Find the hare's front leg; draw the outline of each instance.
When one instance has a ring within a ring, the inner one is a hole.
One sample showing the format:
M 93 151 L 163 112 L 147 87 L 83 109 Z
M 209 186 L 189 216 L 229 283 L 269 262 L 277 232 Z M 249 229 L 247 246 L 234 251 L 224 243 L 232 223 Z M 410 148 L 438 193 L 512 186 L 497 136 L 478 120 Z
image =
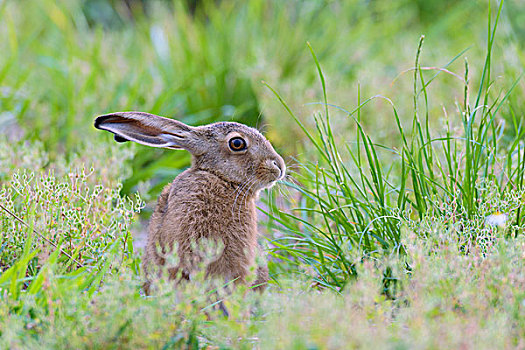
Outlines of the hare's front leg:
M 207 276 L 219 276 L 224 278 L 226 282 L 235 281 L 235 284 L 242 284 L 246 283 L 250 268 L 245 268 L 237 265 L 234 269 L 232 265 L 227 263 L 223 257 L 222 257 L 217 260 L 209 264 L 206 272 Z M 258 265 L 255 272 L 255 280 L 251 286 L 254 290 L 261 292 L 266 289 L 269 278 L 269 273 L 266 265 Z M 226 266 L 230 266 L 230 268 L 225 268 Z
M 267 283 L 269 279 L 269 273 L 267 265 L 259 265 L 257 266 L 256 275 L 256 279 L 252 286 L 253 289 L 259 292 L 263 292 L 267 287 Z
M 234 281 L 235 284 L 241 284 L 246 282 L 246 278 L 248 273 L 247 262 L 242 262 L 236 261 L 239 259 L 231 259 L 228 255 L 223 253 L 218 259 L 210 263 L 209 264 L 206 269 L 206 276 L 213 277 L 219 277 L 224 279 L 226 283 Z

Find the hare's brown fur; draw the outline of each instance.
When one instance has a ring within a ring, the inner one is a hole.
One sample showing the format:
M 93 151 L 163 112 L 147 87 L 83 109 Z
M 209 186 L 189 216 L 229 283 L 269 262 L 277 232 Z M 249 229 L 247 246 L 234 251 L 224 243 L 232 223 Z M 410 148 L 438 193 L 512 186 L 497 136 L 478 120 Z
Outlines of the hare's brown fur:
M 165 187 L 160 196 L 155 211 L 150 220 L 148 241 L 144 258 L 144 268 L 146 272 L 146 287 L 148 291 L 153 268 L 167 264 L 165 256 L 177 248 L 178 265 L 167 268 L 172 279 L 178 275 L 189 279 L 199 259 L 193 250 L 195 242 L 204 239 L 221 242 L 224 248 L 218 257 L 206 267 L 206 274 L 238 283 L 245 283 L 250 270 L 254 267 L 257 250 L 257 220 L 255 202 L 260 190 L 270 186 L 284 176 L 285 167 L 284 162 L 265 138 L 256 130 L 241 124 L 224 122 L 198 127 L 191 127 L 174 120 L 137 112 L 121 112 L 98 117 L 94 126 L 114 133 L 117 141 L 130 140 L 156 147 L 188 149 L 193 155 L 192 167 L 180 174 L 170 185 Z M 258 266 L 255 285 L 263 285 L 268 279 L 268 272 L 265 266 Z M 232 139 L 240 139 L 244 141 L 245 148 L 235 151 L 231 145 Z
M 229 280 L 238 279 L 243 281 L 247 275 L 250 267 L 254 264 L 257 245 L 257 226 L 254 194 L 246 194 L 246 198 L 242 200 L 238 197 L 233 196 L 239 185 L 226 182 L 215 175 L 205 171 L 189 169 L 178 176 L 171 185 L 165 187 L 157 205 L 155 212 L 150 222 L 148 243 L 146 248 L 145 263 L 146 268 L 152 265 L 163 265 L 165 261 L 158 249 L 158 245 L 168 253 L 177 244 L 177 255 L 180 261 L 179 266 L 183 275 L 189 275 L 192 268 L 192 245 L 202 238 L 222 241 L 224 248 L 222 254 L 206 268 L 209 275 L 221 276 Z

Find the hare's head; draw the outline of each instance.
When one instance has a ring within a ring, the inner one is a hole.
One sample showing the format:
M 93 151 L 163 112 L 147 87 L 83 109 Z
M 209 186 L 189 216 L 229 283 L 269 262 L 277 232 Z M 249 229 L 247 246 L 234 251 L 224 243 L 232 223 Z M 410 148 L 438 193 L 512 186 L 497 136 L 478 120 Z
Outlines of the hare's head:
M 284 177 L 286 168 L 282 157 L 277 154 L 268 140 L 256 130 L 242 124 L 231 122 L 220 122 L 197 127 L 190 126 L 178 121 L 142 112 L 118 112 L 97 117 L 95 121 L 95 128 L 109 131 L 115 134 L 115 140 L 120 142 L 131 141 L 154 147 L 188 150 L 193 156 L 193 168 L 210 172 L 228 182 L 236 184 L 245 184 L 256 190 L 270 187 L 277 181 Z

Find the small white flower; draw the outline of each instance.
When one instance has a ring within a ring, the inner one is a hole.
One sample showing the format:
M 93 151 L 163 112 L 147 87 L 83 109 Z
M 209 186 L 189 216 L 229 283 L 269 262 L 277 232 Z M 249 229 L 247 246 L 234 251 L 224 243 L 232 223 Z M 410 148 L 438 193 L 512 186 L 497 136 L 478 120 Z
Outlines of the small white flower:
M 505 226 L 505 225 L 508 220 L 508 215 L 504 213 L 498 212 L 493 213 L 495 214 L 490 215 L 485 218 L 485 224 L 491 226 L 496 226 L 501 227 Z

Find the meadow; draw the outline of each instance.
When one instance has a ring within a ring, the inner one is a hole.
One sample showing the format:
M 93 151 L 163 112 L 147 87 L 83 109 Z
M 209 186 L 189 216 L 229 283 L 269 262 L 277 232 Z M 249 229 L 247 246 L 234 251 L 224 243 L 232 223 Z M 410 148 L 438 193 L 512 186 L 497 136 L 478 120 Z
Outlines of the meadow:
M 523 121 L 525 114 L 525 3 L 519 0 L 491 1 L 356 0 L 140 1 L 80 0 L 0 1 L 0 349 L 110 348 L 213 349 L 443 349 L 525 349 L 525 150 Z M 288 163 L 288 176 L 279 184 L 260 195 L 260 243 L 264 247 L 272 281 L 262 295 L 243 287 L 219 295 L 230 314 L 226 318 L 211 302 L 209 286 L 201 273 L 193 282 L 174 289 L 170 281 L 158 280 L 156 293 L 146 297 L 141 289 L 141 262 L 145 228 L 161 188 L 190 164 L 187 152 L 149 148 L 134 144 L 118 144 L 92 126 L 96 115 L 123 110 L 144 111 L 199 125 L 221 120 L 242 122 L 262 131 Z

